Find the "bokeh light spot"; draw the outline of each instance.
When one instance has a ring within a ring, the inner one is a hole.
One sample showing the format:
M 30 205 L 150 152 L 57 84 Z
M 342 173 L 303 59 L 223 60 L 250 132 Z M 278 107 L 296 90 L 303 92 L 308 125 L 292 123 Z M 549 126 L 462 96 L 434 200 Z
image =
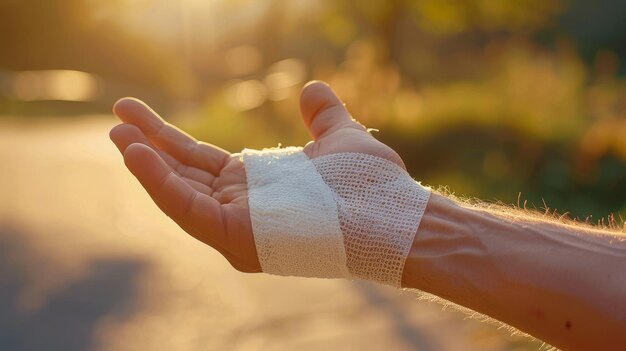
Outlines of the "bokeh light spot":
M 289 97 L 293 90 L 291 88 L 300 84 L 306 79 L 306 65 L 302 60 L 290 58 L 275 63 L 268 68 L 268 73 L 265 78 L 264 82 L 268 90 L 268 97 L 270 100 L 277 101 L 283 100 Z
M 238 81 L 229 86 L 227 90 L 227 101 L 236 111 L 244 111 L 253 109 L 260 106 L 266 101 L 267 91 L 264 85 L 259 80 L 247 80 L 245 81 Z
M 12 92 L 16 99 L 25 101 L 48 100 L 75 101 L 92 101 L 98 96 L 98 79 L 93 75 L 85 72 L 69 70 L 43 70 L 41 71 L 25 71 L 17 73 L 13 79 Z

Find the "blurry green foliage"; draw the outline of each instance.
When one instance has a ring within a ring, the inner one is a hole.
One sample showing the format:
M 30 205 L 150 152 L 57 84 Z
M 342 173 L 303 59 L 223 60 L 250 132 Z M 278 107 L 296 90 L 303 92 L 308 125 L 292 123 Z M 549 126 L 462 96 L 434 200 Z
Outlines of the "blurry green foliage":
M 580 1 L 399 0 L 389 1 L 227 1 L 210 3 L 156 0 L 99 2 L 82 0 L 40 2 L 33 0 L 0 3 L 0 44 L 4 48 L 0 63 L 5 69 L 69 68 L 97 73 L 106 81 L 110 91 L 102 99 L 138 92 L 128 85 L 148 87 L 140 95 L 197 137 L 231 149 L 305 143 L 308 138 L 297 114 L 299 87 L 308 79 L 326 79 L 346 102 L 353 115 L 369 127 L 380 129 L 376 136 L 399 151 L 414 176 L 431 185 L 445 184 L 457 194 L 517 204 L 519 194 L 540 210 L 546 205 L 581 218 L 597 218 L 626 210 L 626 121 L 624 117 L 626 85 L 624 72 L 626 12 L 619 0 L 604 0 L 591 4 Z

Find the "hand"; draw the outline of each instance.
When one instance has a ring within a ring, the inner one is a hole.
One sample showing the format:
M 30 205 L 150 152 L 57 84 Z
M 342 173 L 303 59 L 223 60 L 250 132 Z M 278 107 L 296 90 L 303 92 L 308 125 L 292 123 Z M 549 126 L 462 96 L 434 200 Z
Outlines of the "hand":
M 198 141 L 165 121 L 141 101 L 130 98 L 123 98 L 114 105 L 113 111 L 124 123 L 113 128 L 110 133 L 111 139 L 123 154 L 125 163 L 160 208 L 188 233 L 219 251 L 238 270 L 244 272 L 260 272 L 261 268 L 257 257 L 247 199 L 247 184 L 244 166 L 238 154 L 232 154 L 216 146 Z M 321 82 L 311 82 L 304 87 L 301 96 L 301 113 L 305 124 L 314 140 L 305 146 L 304 151 L 310 159 L 328 154 L 344 152 L 355 152 L 368 154 L 384 158 L 404 167 L 403 162 L 396 152 L 370 135 L 364 126 L 353 120 L 342 102 L 326 84 Z

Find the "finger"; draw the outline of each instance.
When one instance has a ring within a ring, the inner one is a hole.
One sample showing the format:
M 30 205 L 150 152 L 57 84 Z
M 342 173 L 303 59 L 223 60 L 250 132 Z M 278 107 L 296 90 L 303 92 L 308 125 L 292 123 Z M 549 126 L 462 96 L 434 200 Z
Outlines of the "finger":
M 201 169 L 207 170 L 214 175 L 219 175 L 221 169 L 229 156 L 228 152 L 216 146 L 198 141 L 194 138 L 172 125 L 166 122 L 155 112 L 144 103 L 136 99 L 130 98 L 124 98 L 115 103 L 113 110 L 116 115 L 123 121 L 137 126 L 156 146 L 165 151 L 184 164 Z
M 307 84 L 303 89 L 300 100 L 301 113 L 305 123 L 313 139 L 317 140 L 342 128 L 353 128 L 365 131 L 367 130 L 352 118 L 343 103 L 326 83 L 318 81 L 314 81 Z
M 193 189 L 189 184 L 179 177 L 155 151 L 144 144 L 134 143 L 127 147 L 124 153 L 124 160 L 129 170 L 139 181 L 153 199 L 166 214 L 182 226 L 195 228 L 201 233 L 209 233 L 213 239 L 224 237 L 224 228 L 221 204 L 214 199 Z
M 173 157 L 165 152 L 156 148 L 136 126 L 131 124 L 121 124 L 113 127 L 109 134 L 111 139 L 123 155 L 127 147 L 134 143 L 140 143 L 148 146 L 155 150 L 163 160 L 181 176 L 195 183 L 199 183 L 204 186 L 194 187 L 208 194 L 212 194 L 210 188 L 216 178 L 209 172 L 193 167 L 184 165 Z

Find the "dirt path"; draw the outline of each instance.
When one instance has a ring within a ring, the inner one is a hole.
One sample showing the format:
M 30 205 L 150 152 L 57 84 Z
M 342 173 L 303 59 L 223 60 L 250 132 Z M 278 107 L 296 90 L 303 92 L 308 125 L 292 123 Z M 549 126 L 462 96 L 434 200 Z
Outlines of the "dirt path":
M 116 122 L 111 118 L 93 116 L 70 120 L 38 120 L 34 122 L 0 121 L 0 349 L 9 350 L 343 350 L 536 350 L 540 343 L 532 343 L 485 324 L 467 320 L 459 313 L 441 310 L 439 305 L 416 301 L 417 294 L 360 283 L 240 274 L 233 269 L 215 251 L 188 236 L 159 211 L 124 168 L 120 156 L 108 139 L 108 129 Z

